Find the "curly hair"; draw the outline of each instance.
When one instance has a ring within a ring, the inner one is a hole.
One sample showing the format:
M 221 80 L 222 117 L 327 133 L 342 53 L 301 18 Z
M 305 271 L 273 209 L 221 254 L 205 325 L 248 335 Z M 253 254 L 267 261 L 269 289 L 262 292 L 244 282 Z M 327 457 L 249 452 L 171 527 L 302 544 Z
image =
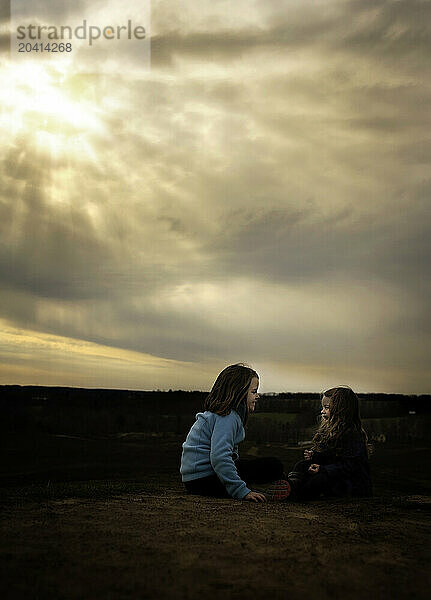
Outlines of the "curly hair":
M 324 391 L 321 395 L 321 399 L 326 398 L 329 400 L 329 419 L 323 419 L 316 433 L 313 438 L 313 446 L 315 450 L 321 450 L 325 447 L 332 447 L 336 449 L 342 445 L 342 439 L 347 435 L 357 437 L 367 443 L 367 435 L 362 426 L 359 409 L 359 400 L 357 396 L 349 386 L 340 386 Z
M 258 374 L 252 368 L 247 365 L 242 363 L 238 363 L 227 367 L 219 374 L 211 390 L 204 403 L 204 409 L 222 416 L 229 414 L 232 409 L 237 410 L 242 403 L 245 408 L 245 416 L 244 421 L 247 421 L 248 411 L 246 401 L 248 390 L 253 377 L 259 378 Z

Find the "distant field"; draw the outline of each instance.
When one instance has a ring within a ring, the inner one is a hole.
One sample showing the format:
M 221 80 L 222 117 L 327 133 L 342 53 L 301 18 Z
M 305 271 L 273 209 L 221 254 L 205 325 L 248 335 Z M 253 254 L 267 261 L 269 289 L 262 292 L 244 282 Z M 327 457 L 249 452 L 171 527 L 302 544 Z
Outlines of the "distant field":
M 99 437 L 87 438 L 75 436 L 37 435 L 14 435 L 3 436 L 4 453 L 0 453 L 0 485 L 5 496 L 9 496 L 7 489 L 35 485 L 39 487 L 33 489 L 37 496 L 41 493 L 49 496 L 57 490 L 61 496 L 66 492 L 63 483 L 105 481 L 110 491 L 115 491 L 116 486 L 112 486 L 112 482 L 127 482 L 132 484 L 152 478 L 161 479 L 167 476 L 174 476 L 180 483 L 179 468 L 183 436 L 131 437 Z M 370 460 L 376 494 L 398 494 L 402 493 L 431 494 L 431 485 L 428 472 L 424 471 L 425 457 L 429 451 L 429 445 L 413 446 L 376 443 Z M 288 470 L 304 454 L 301 448 L 286 442 L 256 442 L 249 437 L 240 446 L 241 457 L 251 451 L 253 456 L 275 456 L 281 459 Z M 83 488 L 91 495 L 94 489 L 91 484 Z M 32 490 L 26 490 L 21 493 L 27 498 Z M 73 495 L 73 485 L 70 491 Z
M 91 437 L 97 436 L 111 439 L 116 435 L 134 432 L 140 435 L 176 435 L 185 437 L 197 413 L 202 410 L 206 393 L 202 392 L 188 392 L 179 390 L 170 392 L 134 392 L 126 390 L 102 390 L 71 388 L 55 388 L 36 386 L 0 386 L 1 415 L 0 429 L 6 436 L 12 433 L 46 434 Z M 361 398 L 361 410 L 366 428 L 373 440 L 383 437 L 392 443 L 420 444 L 431 441 L 431 396 L 412 396 L 368 394 Z M 247 438 L 256 442 L 287 442 L 292 445 L 310 438 L 319 421 L 320 403 L 318 394 L 292 393 L 261 397 L 255 414 L 251 415 L 247 425 Z
M 287 423 L 292 423 L 297 417 L 298 413 L 283 413 L 279 412 L 261 413 L 258 412 L 253 414 L 250 418 L 254 421 L 258 421 L 262 422 L 267 421 L 275 421 L 282 424 Z

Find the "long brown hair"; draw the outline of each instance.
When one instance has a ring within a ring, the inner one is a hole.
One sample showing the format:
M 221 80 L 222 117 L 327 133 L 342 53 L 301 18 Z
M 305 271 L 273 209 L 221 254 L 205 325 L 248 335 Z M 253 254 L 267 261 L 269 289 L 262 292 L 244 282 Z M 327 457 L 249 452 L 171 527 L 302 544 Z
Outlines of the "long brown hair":
M 258 374 L 250 367 L 242 363 L 227 366 L 218 376 L 211 390 L 204 403 L 204 409 L 222 416 L 229 414 L 233 410 L 238 409 L 242 403 L 245 409 L 244 422 L 246 422 L 248 414 L 248 409 L 246 401 L 248 390 L 253 377 L 259 378 Z
M 340 386 L 324 391 L 321 395 L 321 399 L 328 398 L 330 415 L 328 420 L 323 419 L 313 439 L 313 447 L 319 451 L 325 446 L 337 447 L 341 445 L 341 440 L 346 434 L 353 435 L 358 437 L 367 443 L 367 436 L 362 426 L 359 409 L 359 400 L 357 396 L 349 386 Z

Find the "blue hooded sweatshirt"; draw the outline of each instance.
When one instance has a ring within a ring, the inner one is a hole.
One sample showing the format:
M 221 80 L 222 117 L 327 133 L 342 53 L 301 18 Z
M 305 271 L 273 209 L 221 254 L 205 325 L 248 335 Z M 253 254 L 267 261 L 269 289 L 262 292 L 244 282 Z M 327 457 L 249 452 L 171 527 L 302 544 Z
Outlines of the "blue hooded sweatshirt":
M 183 446 L 180 470 L 183 482 L 194 480 L 216 474 L 232 498 L 243 499 L 250 491 L 245 482 L 239 477 L 234 461 L 238 459 L 238 444 L 244 440 L 245 434 L 243 423 L 239 413 L 234 410 L 224 417 L 208 411 L 196 414 L 196 420 L 189 432 Z

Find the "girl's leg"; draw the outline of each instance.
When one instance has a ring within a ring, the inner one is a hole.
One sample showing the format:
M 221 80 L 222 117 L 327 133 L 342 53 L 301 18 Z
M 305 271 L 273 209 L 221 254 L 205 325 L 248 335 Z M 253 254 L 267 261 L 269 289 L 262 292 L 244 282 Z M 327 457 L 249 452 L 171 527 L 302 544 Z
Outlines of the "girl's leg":
M 317 499 L 322 495 L 332 495 L 330 479 L 325 470 L 321 470 L 317 473 L 308 475 L 298 489 L 297 494 L 298 499 L 303 500 L 312 500 Z
M 196 479 L 191 481 L 185 482 L 184 483 L 187 493 L 191 494 L 221 498 L 230 498 L 230 497 L 225 488 L 216 475 L 215 474 L 210 476 Z
M 301 460 L 295 464 L 292 470 L 288 474 L 288 481 L 292 484 L 293 489 L 297 490 L 301 487 L 306 479 L 309 475 L 308 469 L 311 464 L 311 460 Z
M 292 470 L 289 474 L 292 473 L 304 475 L 308 475 L 308 469 L 312 462 L 311 460 L 301 460 L 295 464 Z
M 318 473 L 310 473 L 308 469 L 313 462 L 310 460 L 302 460 L 295 464 L 292 471 L 288 475 L 288 480 L 291 484 L 294 492 L 295 499 L 300 500 L 311 500 L 319 498 L 322 495 L 331 495 L 331 487 L 329 477 L 325 471 L 321 469 Z
M 288 480 L 291 486 L 292 490 L 292 498 L 295 500 L 300 500 L 307 499 L 303 495 L 302 491 L 306 485 L 309 478 L 313 476 L 308 470 L 311 464 L 311 460 L 307 459 L 308 460 L 302 460 L 296 463 L 293 468 L 288 474 Z
M 251 483 L 255 483 L 259 484 L 268 483 L 285 478 L 283 464 L 277 458 L 269 457 L 261 457 L 263 458 L 251 459 L 239 459 L 235 464 L 239 475 L 247 484 Z

